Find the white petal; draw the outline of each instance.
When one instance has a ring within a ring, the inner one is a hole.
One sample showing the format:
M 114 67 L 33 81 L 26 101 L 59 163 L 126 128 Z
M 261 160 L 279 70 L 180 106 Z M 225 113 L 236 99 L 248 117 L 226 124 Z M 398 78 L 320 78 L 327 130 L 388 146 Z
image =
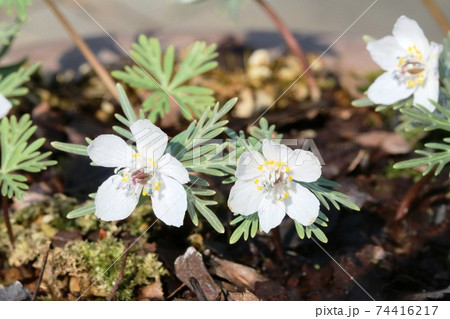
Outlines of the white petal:
M 183 186 L 177 181 L 170 177 L 161 174 L 160 181 L 162 187 L 151 196 L 153 209 L 156 216 L 157 217 L 166 224 L 178 227 L 182 225 L 187 207 L 187 195 Z
M 168 137 L 161 129 L 154 125 L 148 120 L 139 120 L 131 125 L 130 129 L 136 141 L 136 145 L 138 150 L 144 158 L 151 158 L 155 161 L 158 161 L 162 156 L 167 146 L 168 141 Z
M 430 55 L 428 60 L 426 77 L 423 84 L 418 86 L 414 94 L 414 105 L 421 105 L 425 107 L 430 111 L 434 111 L 435 107 L 429 100 L 434 100 L 432 101 L 438 102 L 439 92 L 439 72 L 438 68 L 439 62 L 439 57 L 442 50 L 442 45 L 432 42 Z
M 261 202 L 264 197 L 263 193 L 257 190 L 257 186 L 252 181 L 248 181 L 238 180 L 232 188 L 229 195 L 228 204 L 230 211 L 246 216 L 257 212 Z
M 396 39 L 392 36 L 387 36 L 381 39 L 369 42 L 366 47 L 370 54 L 372 58 L 382 69 L 386 70 L 392 70 L 396 68 L 398 63 L 398 57 L 404 55 L 407 51 L 400 46 Z
M 0 119 L 7 115 L 11 108 L 12 108 L 12 104 L 4 95 L 0 93 Z
M 290 148 L 285 145 L 281 144 L 279 144 L 270 140 L 267 139 L 263 141 L 263 147 L 262 145 L 263 154 L 267 161 L 268 160 L 281 161 L 287 163 L 287 161 L 292 152 Z
M 129 167 L 132 160 L 133 151 L 131 147 L 127 145 L 125 141 L 115 135 L 109 134 L 105 134 L 99 136 L 93 140 L 86 150 L 91 160 L 97 165 L 105 167 Z
M 143 185 L 137 185 L 136 188 L 132 194 L 128 193 L 125 189 L 118 188 L 118 186 L 121 182 L 120 176 L 114 175 L 106 180 L 98 189 L 95 199 L 96 215 L 99 219 L 107 221 L 120 220 L 127 218 L 132 213 L 138 202 L 139 195 Z
M 316 219 L 319 213 L 320 203 L 318 199 L 314 195 L 311 191 L 296 183 L 294 183 L 293 187 L 289 191 L 289 197 L 286 201 L 287 207 L 287 212 L 288 216 L 295 220 L 303 225 L 307 226 L 313 223 Z
M 430 46 L 429 42 L 425 36 L 423 31 L 416 21 L 409 18 L 405 16 L 401 16 L 397 21 L 394 26 L 393 30 L 393 34 L 396 39 L 402 48 L 408 50 L 408 48 L 415 45 L 422 54 L 425 59 L 427 58 L 429 54 Z
M 176 180 L 182 184 L 189 182 L 189 176 L 188 172 L 184 166 L 176 158 L 169 154 L 166 154 L 161 157 L 157 163 L 159 173 L 170 177 Z
M 368 92 L 368 98 L 376 104 L 382 104 L 389 105 L 406 98 L 413 94 L 415 89 L 414 87 L 409 87 L 405 84 L 403 84 L 396 80 L 391 72 L 386 72 L 378 77 L 374 83 L 369 87 Z
M 286 213 L 286 206 L 285 202 L 269 199 L 263 197 L 263 201 L 260 204 L 258 214 L 260 225 L 262 230 L 267 233 L 273 228 L 279 225 L 283 219 Z
M 288 166 L 290 170 L 289 174 L 296 180 L 304 182 L 313 182 L 317 180 L 321 175 L 321 165 L 319 159 L 312 152 L 301 150 L 295 150 L 289 158 L 288 161 Z
M 262 175 L 262 171 L 258 170 L 258 167 L 264 163 L 264 159 L 260 152 L 254 151 L 250 152 L 244 152 L 239 159 L 235 175 L 238 179 L 247 180 L 254 179 Z

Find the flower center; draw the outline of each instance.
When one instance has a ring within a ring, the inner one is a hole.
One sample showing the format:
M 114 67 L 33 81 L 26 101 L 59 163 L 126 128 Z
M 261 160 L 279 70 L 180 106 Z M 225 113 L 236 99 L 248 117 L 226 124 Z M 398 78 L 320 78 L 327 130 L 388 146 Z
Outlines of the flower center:
M 425 65 L 422 54 L 415 45 L 409 47 L 407 53 L 400 57 L 398 59 L 397 69 L 394 72 L 394 76 L 399 82 L 408 86 L 409 87 L 415 87 L 422 84 L 425 78 L 426 65 Z
M 288 190 L 291 186 L 291 182 L 293 179 L 291 175 L 289 175 L 290 169 L 284 162 L 277 162 L 273 161 L 265 161 L 264 165 L 260 165 L 258 169 L 264 172 L 264 177 L 260 179 L 255 179 L 254 182 L 258 191 L 261 191 L 265 194 L 266 198 L 282 201 L 289 197 Z
M 116 172 L 117 175 L 121 177 L 121 182 L 117 188 L 125 189 L 128 190 L 128 194 L 130 195 L 134 194 L 134 190 L 137 184 L 143 185 L 142 192 L 142 196 L 149 196 L 155 193 L 162 185 L 158 177 L 157 163 L 153 161 L 150 157 L 146 159 L 148 160 L 143 159 L 141 153 L 133 154 L 133 162 L 132 167 L 125 168 Z M 139 196 L 139 194 L 135 194 L 135 195 Z

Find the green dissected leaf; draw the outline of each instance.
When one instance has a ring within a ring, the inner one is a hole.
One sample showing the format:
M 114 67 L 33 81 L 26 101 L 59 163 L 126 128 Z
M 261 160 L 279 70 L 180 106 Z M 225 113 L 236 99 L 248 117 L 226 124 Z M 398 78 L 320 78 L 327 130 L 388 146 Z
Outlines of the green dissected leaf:
M 33 126 L 28 113 L 18 120 L 14 115 L 9 119 L 6 117 L 2 119 L 0 126 L 1 156 L 0 181 L 2 195 L 10 198 L 14 196 L 21 200 L 24 193 L 28 187 L 25 183 L 26 178 L 17 172 L 23 171 L 35 173 L 45 169 L 49 166 L 57 164 L 51 160 L 46 160 L 52 152 L 40 153 L 38 149 L 44 144 L 45 139 L 41 138 L 29 143 L 30 138 L 36 130 L 36 126 Z
M 23 21 L 27 18 L 27 13 L 26 8 L 31 4 L 31 0 L 0 0 L 0 7 L 5 7 L 6 11 L 8 15 L 17 15 L 18 18 Z
M 218 102 L 213 109 L 207 108 L 197 123 L 193 121 L 187 129 L 174 137 L 169 143 L 166 151 L 176 158 L 180 160 L 184 167 L 191 173 L 201 173 L 216 176 L 225 176 L 234 173 L 234 168 L 230 161 L 229 154 L 224 155 L 222 154 L 228 144 L 222 141 L 217 142 L 213 140 L 219 136 L 226 128 L 227 120 L 221 120 L 233 107 L 238 99 L 232 99 L 226 103 L 220 108 Z M 198 225 L 198 213 L 204 217 L 212 226 L 217 231 L 221 233 L 224 232 L 223 226 L 209 206 L 218 204 L 214 201 L 206 200 L 198 196 L 206 197 L 215 195 L 215 191 L 204 188 L 209 186 L 208 182 L 196 176 L 190 175 L 192 186 L 185 186 L 188 196 L 188 212 L 194 224 Z
M 131 67 L 126 66 L 124 70 L 111 72 L 113 76 L 135 88 L 150 91 L 150 95 L 143 103 L 143 110 L 149 119 L 153 122 L 169 112 L 171 100 L 179 105 L 183 115 L 188 119 L 201 116 L 206 108 L 214 104 L 213 91 L 207 88 L 189 85 L 186 84 L 196 76 L 209 71 L 217 66 L 217 62 L 211 60 L 217 57 L 216 45 L 207 45 L 203 42 L 194 42 L 181 63 L 175 68 L 175 50 L 173 46 L 169 46 L 163 55 L 158 39 L 141 35 L 137 42 L 133 44 L 130 54 L 137 64 Z
M 259 224 L 258 213 L 255 213 L 248 216 L 237 215 L 237 217 L 231 221 L 230 225 L 235 225 L 241 223 L 233 232 L 229 240 L 230 244 L 235 244 L 242 236 L 245 241 L 250 237 L 255 238 L 256 234 L 259 229 Z
M 429 151 L 425 150 L 416 150 L 415 153 L 422 155 L 422 157 L 416 158 L 394 164 L 394 168 L 399 169 L 409 168 L 421 166 L 426 166 L 426 168 L 423 172 L 423 176 L 427 174 L 436 166 L 435 175 L 438 175 L 442 170 L 450 161 L 450 138 L 445 138 L 443 143 L 426 143 L 424 146 L 432 150 Z
M 428 131 L 440 129 L 450 132 L 450 109 L 442 107 L 441 105 L 437 103 L 432 101 L 432 103 L 436 108 L 439 113 L 432 112 L 425 108 L 426 107 L 418 106 L 413 108 L 403 109 L 402 108 L 401 112 L 412 119 L 425 126 L 425 131 Z
M 7 97 L 14 104 L 18 104 L 18 100 L 14 99 L 14 97 L 22 96 L 28 93 L 28 89 L 21 86 L 29 80 L 30 75 L 34 73 L 37 69 L 39 67 L 39 63 L 37 63 L 28 68 L 21 67 L 18 71 L 11 73 L 5 77 L 0 74 L 0 93 Z
M 344 194 L 334 190 L 326 187 L 338 188 L 339 184 L 333 182 L 325 179 L 321 177 L 318 181 L 310 183 L 301 182 L 295 181 L 304 187 L 310 190 L 319 200 L 324 207 L 328 210 L 330 210 L 330 202 L 336 209 L 340 210 L 341 205 L 349 208 L 353 210 L 360 211 L 359 207 L 349 200 L 348 196 Z

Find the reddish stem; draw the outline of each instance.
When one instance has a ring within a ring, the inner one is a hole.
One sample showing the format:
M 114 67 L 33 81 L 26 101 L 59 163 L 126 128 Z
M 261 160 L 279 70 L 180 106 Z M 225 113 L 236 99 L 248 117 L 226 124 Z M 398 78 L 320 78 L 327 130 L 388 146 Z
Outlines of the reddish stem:
M 445 35 L 450 31 L 450 25 L 442 11 L 435 2 L 434 0 L 422 0 L 422 1 L 432 15 L 434 19 L 437 23 Z
M 9 211 L 9 201 L 7 197 L 6 196 L 2 196 L 2 206 L 3 214 L 9 237 L 12 246 L 14 249 L 14 244 L 15 242 L 12 227 L 10 222 Z
M 118 101 L 119 100 L 114 81 L 108 72 L 99 61 L 86 43 L 79 35 L 62 13 L 53 2 L 52 0 L 45 0 L 45 1 L 53 13 L 62 25 L 68 32 L 83 55 L 99 77 L 113 97 Z
M 416 183 L 411 187 L 403 198 L 397 210 L 394 221 L 397 221 L 405 217 L 409 211 L 410 208 L 413 202 L 417 199 L 417 195 L 419 192 L 431 179 L 433 177 L 436 170 L 435 166 L 429 173 L 424 176 Z
M 278 29 L 278 30 L 284 39 L 291 52 L 297 57 L 304 68 L 307 82 L 310 89 L 311 99 L 314 101 L 318 101 L 320 98 L 320 90 L 310 69 L 309 63 L 301 47 L 290 30 L 287 26 L 271 7 L 263 0 L 256 0 L 267 14 L 272 20 Z

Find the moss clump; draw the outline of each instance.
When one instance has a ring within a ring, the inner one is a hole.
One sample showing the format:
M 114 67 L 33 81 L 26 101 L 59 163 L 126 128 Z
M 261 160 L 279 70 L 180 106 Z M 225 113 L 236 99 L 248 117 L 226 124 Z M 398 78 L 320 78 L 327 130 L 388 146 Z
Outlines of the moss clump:
M 76 241 L 69 243 L 62 249 L 58 248 L 53 251 L 48 261 L 48 271 L 44 277 L 44 282 L 48 288 L 47 292 L 52 295 L 54 299 L 59 299 L 67 288 L 70 292 L 69 299 L 75 299 L 83 293 L 83 297 L 96 297 L 103 299 L 108 296 L 119 273 L 122 261 L 120 257 L 124 250 L 124 244 L 116 239 L 110 238 L 98 242 Z M 132 300 L 137 288 L 160 280 L 160 277 L 168 273 L 155 254 L 139 250 L 135 251 L 133 246 L 128 255 L 125 269 L 117 295 L 118 300 Z M 56 277 L 69 280 L 57 282 Z M 34 267 L 39 267 L 42 262 L 37 262 Z

